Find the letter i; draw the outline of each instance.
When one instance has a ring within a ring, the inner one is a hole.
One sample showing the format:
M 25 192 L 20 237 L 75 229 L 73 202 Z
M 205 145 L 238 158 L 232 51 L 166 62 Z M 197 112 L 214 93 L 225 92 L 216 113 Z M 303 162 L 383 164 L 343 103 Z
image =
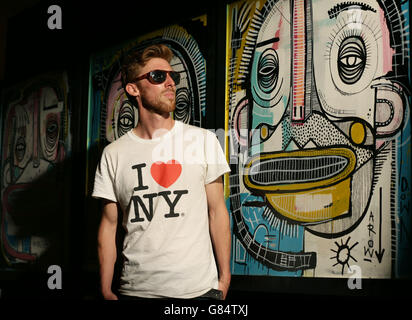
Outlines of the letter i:
M 139 164 L 132 166 L 132 169 L 137 169 L 138 182 L 138 186 L 134 188 L 134 192 L 135 191 L 145 190 L 148 189 L 148 186 L 143 185 L 142 168 L 143 168 L 147 165 L 144 163 L 140 164 Z

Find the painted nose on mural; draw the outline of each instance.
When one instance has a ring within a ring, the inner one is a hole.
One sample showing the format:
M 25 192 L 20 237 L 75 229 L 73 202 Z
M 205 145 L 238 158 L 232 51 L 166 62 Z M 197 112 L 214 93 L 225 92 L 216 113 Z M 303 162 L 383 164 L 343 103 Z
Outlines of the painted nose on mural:
M 306 21 L 307 17 L 311 17 L 311 1 L 297 0 L 293 2 L 293 23 L 292 36 L 293 40 L 291 98 L 288 108 L 289 112 L 286 118 L 282 123 L 283 150 L 261 154 L 252 157 L 245 167 L 244 182 L 246 187 L 255 194 L 260 194 L 274 211 L 296 222 L 306 224 L 322 223 L 343 216 L 349 212 L 350 206 L 350 189 L 351 175 L 355 168 L 356 157 L 351 149 L 343 147 L 320 147 L 310 143 L 311 137 L 315 136 L 320 121 L 331 125 L 319 112 L 313 113 L 311 101 L 312 89 L 315 83 L 312 72 L 312 45 L 310 32 L 307 28 L 312 21 Z
M 306 83 L 305 79 L 306 75 L 306 67 L 310 67 L 310 65 L 306 65 L 306 59 L 308 48 L 311 44 L 310 41 L 306 41 L 306 17 L 304 0 L 303 0 L 293 2 L 293 18 L 292 39 L 293 43 L 292 60 L 292 97 L 291 120 L 294 125 L 301 125 L 305 118 L 306 112 L 311 110 L 304 110 L 310 107 L 310 104 L 305 107 L 305 87 Z

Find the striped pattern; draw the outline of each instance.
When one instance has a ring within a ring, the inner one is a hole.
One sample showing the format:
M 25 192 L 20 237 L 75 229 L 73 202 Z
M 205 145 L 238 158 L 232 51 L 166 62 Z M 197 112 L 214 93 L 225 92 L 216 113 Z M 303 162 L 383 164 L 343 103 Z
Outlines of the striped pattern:
M 293 91 L 293 108 L 291 117 L 293 121 L 300 121 L 304 120 L 305 94 L 305 57 L 306 53 L 305 40 L 305 7 L 304 0 L 296 0 L 293 4 L 293 74 L 293 81 L 292 85 Z

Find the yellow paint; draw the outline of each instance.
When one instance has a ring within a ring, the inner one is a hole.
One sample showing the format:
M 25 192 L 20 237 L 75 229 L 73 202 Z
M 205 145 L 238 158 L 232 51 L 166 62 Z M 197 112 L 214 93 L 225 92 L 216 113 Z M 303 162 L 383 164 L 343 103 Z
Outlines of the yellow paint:
M 266 140 L 266 139 L 268 135 L 268 127 L 265 125 L 264 124 L 261 128 L 261 138 L 262 140 Z
M 351 179 L 350 177 L 330 187 L 308 191 L 289 193 L 284 194 L 274 193 L 265 195 L 269 204 L 273 209 L 289 219 L 300 222 L 313 223 L 327 221 L 331 219 L 336 218 L 349 212 L 350 198 L 350 185 Z
M 293 151 L 259 155 L 253 158 L 245 167 L 244 183 L 249 190 L 264 194 L 269 206 L 284 216 L 295 221 L 310 223 L 317 223 L 327 221 L 338 217 L 348 213 L 350 206 L 350 194 L 351 174 L 355 167 L 355 155 L 350 149 L 344 148 L 331 148 L 320 150 L 297 150 Z M 291 158 L 307 158 L 325 156 L 331 156 L 333 155 L 345 157 L 348 161 L 347 166 L 340 172 L 334 176 L 322 180 L 307 182 L 301 182 L 266 185 L 258 185 L 253 183 L 249 178 L 252 165 L 261 161 L 272 159 Z
M 359 122 L 355 122 L 351 125 L 350 130 L 350 136 L 353 142 L 358 145 L 363 143 L 364 142 L 366 137 L 366 133 L 365 128 L 363 124 Z
M 229 89 L 227 85 L 225 87 L 225 153 L 227 162 L 229 163 L 229 139 L 228 135 L 229 129 L 229 103 L 230 105 L 229 96 Z M 224 174 L 224 193 L 225 199 L 229 199 L 230 192 L 229 173 Z M 228 77 L 229 77 L 227 70 L 229 69 L 230 61 L 229 55 L 226 53 L 225 69 L 226 71 L 225 76 L 227 84 L 230 82 Z M 229 41 L 230 37 L 229 36 L 230 31 L 228 26 L 226 29 L 226 52 L 229 52 L 230 45 Z M 227 5 L 227 21 L 229 21 L 230 11 Z
M 192 21 L 199 21 L 204 25 L 202 26 L 207 27 L 207 15 L 203 15 L 192 19 Z

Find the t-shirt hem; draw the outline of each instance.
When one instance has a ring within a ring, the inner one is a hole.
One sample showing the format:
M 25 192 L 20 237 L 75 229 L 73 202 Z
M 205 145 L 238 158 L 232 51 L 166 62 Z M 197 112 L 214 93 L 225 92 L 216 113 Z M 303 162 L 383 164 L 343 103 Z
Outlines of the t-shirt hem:
M 198 297 L 204 294 L 213 288 L 210 287 L 200 291 L 188 294 L 178 295 L 173 295 L 165 293 L 156 293 L 158 294 L 143 292 L 138 292 L 126 290 L 119 289 L 119 293 L 123 295 L 142 298 L 159 299 L 190 299 Z
M 221 173 L 216 175 L 211 178 L 205 180 L 205 185 L 206 185 L 214 181 L 220 177 L 221 176 L 225 174 L 230 172 L 230 169 L 224 169 Z
M 115 202 L 117 202 L 117 199 L 114 197 L 110 195 L 97 193 L 93 193 L 92 196 L 93 198 L 98 199 L 104 199 L 109 200 Z

